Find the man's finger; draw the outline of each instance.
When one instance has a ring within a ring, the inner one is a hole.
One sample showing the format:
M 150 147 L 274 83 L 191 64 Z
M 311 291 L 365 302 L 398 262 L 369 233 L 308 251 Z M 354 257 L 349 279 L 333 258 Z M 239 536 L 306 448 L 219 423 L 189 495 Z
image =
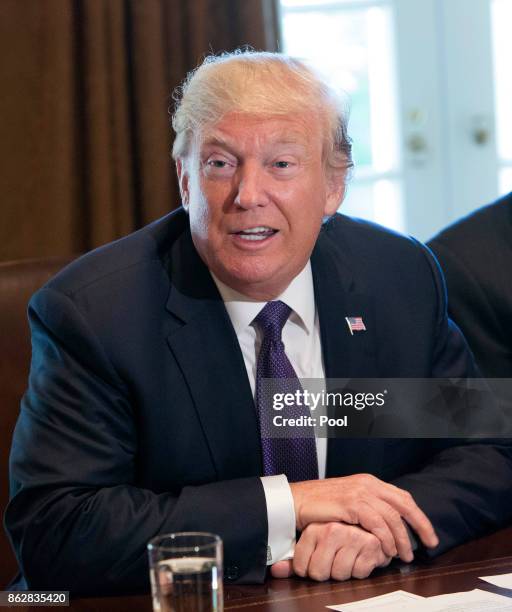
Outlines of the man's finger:
M 357 522 L 367 531 L 371 533 L 378 538 L 386 555 L 393 557 L 400 553 L 397 542 L 397 536 L 396 529 L 391 528 L 395 525 L 390 523 L 386 518 L 383 509 L 389 511 L 390 507 L 379 500 L 372 500 L 372 504 L 363 502 L 360 506 L 357 512 Z
M 410 513 L 406 512 L 403 513 L 403 517 L 412 528 L 416 531 L 424 545 L 430 548 L 435 548 L 439 543 L 439 539 L 430 521 L 420 509 L 419 512 Z
M 385 501 L 397 510 L 418 535 L 425 546 L 433 548 L 439 544 L 439 540 L 430 521 L 423 511 L 418 507 L 413 498 L 408 492 L 391 485 L 389 486 L 396 490 L 391 494 L 386 492 L 383 497 Z
M 359 579 L 363 579 L 369 576 L 374 569 L 378 566 L 378 560 L 379 560 L 375 554 L 371 554 L 365 550 L 359 553 L 356 558 L 353 564 L 352 571 L 352 577 Z
M 271 567 L 271 575 L 275 578 L 288 578 L 294 574 L 293 569 L 292 560 L 285 560 L 274 563 Z
M 397 549 L 393 552 L 387 547 L 382 546 L 385 554 L 392 557 L 398 555 L 404 562 L 411 562 L 414 557 L 412 549 L 412 545 L 408 534 L 405 525 L 399 512 L 387 503 L 379 499 L 374 499 L 372 502 L 374 511 L 381 517 L 387 528 L 392 535 L 393 541 Z M 361 520 L 361 525 L 380 539 L 379 534 L 373 530 L 369 529 Z
M 391 557 L 386 556 L 382 553 L 381 552 L 378 562 L 377 567 L 382 568 L 386 567 L 391 563 L 392 559 Z
M 295 547 L 293 562 L 293 569 L 295 574 L 299 576 L 304 577 L 308 575 L 308 571 L 311 555 L 312 555 L 317 543 L 317 526 L 313 524 L 308 527 L 301 535 Z M 323 529 L 323 525 L 318 528 Z
M 332 579 L 342 581 L 350 579 L 352 575 L 352 569 L 360 549 L 356 546 L 348 546 L 341 549 L 337 552 L 332 565 L 331 574 Z
M 341 542 L 337 541 L 337 537 L 326 537 L 318 541 L 317 545 L 310 558 L 307 573 L 308 577 L 318 581 L 323 581 L 328 580 L 331 576 L 331 572 L 334 559 L 339 549 Z

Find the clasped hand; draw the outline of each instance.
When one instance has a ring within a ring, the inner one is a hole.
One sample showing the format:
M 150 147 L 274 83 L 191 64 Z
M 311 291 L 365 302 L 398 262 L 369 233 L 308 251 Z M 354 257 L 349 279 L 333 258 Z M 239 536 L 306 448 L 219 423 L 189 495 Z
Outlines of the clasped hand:
M 376 567 L 384 567 L 396 556 L 409 563 L 413 558 L 412 546 L 404 521 L 408 523 L 426 547 L 438 546 L 438 539 L 430 521 L 417 505 L 410 493 L 368 474 L 358 474 L 350 476 L 294 483 L 290 484 L 294 502 L 297 530 L 302 533 L 296 545 L 293 560 L 277 562 L 271 569 L 273 577 L 286 577 L 294 573 L 300 576 L 307 576 L 315 580 L 361 578 L 368 576 Z

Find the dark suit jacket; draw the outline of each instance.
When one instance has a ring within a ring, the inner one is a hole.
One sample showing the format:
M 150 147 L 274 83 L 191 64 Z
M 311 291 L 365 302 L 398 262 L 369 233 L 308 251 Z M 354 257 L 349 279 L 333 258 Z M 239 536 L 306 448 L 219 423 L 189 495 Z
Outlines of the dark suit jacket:
M 224 540 L 226 577 L 230 580 L 263 581 L 266 568 L 267 523 L 265 499 L 259 476 L 262 472 L 260 444 L 253 400 L 240 348 L 225 308 L 211 276 L 193 248 L 186 215 L 180 210 L 121 240 L 97 250 L 72 264 L 34 295 L 29 310 L 33 336 L 33 357 L 29 387 L 23 401 L 11 454 L 12 499 L 6 513 L 6 524 L 29 586 L 35 589 L 67 589 L 83 593 L 148 588 L 146 542 L 158 533 L 197 530 L 219 533 Z M 447 320 L 443 281 L 433 257 L 418 243 L 365 223 L 337 215 L 323 228 L 311 258 L 327 377 L 393 377 L 464 376 L 472 371 L 472 361 L 460 332 Z M 439 532 L 441 551 L 506 521 L 512 510 L 511 448 L 505 443 L 468 445 L 455 448 L 449 440 L 329 440 L 327 476 L 368 472 L 410 490 Z M 344 317 L 362 316 L 368 331 L 350 336 Z
M 450 315 L 461 328 L 473 351 L 477 362 L 484 375 L 491 377 L 512 377 L 512 192 L 496 202 L 480 209 L 449 227 L 433 238 L 429 244 L 441 263 L 447 281 Z

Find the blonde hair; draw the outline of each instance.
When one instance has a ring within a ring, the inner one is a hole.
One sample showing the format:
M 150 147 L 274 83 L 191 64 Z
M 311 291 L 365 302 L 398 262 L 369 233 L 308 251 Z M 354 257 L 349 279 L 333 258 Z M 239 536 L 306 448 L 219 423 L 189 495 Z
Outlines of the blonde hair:
M 238 112 L 265 115 L 288 115 L 295 113 L 313 112 L 318 115 L 324 126 L 324 156 L 327 167 L 333 170 L 352 168 L 351 143 L 347 133 L 347 122 L 343 101 L 314 71 L 303 62 L 283 54 L 242 50 L 206 57 L 202 64 L 189 74 L 182 85 L 173 94 L 176 104 L 172 122 L 176 135 L 173 147 L 173 159 L 186 158 L 189 153 L 193 135 L 206 125 L 213 125 L 229 112 Z

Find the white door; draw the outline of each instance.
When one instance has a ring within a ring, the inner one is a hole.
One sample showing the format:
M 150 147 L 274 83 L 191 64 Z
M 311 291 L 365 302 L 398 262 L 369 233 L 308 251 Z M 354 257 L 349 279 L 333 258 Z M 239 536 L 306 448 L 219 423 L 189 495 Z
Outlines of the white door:
M 512 47 L 504 31 L 511 26 L 512 0 L 281 0 L 284 51 L 311 61 L 351 97 L 351 116 L 349 130 L 354 140 L 355 171 L 342 210 L 426 239 L 453 220 L 496 198 L 499 193 L 512 188 L 512 79 L 506 66 L 512 58 Z M 499 138 L 495 137 L 497 120 Z

